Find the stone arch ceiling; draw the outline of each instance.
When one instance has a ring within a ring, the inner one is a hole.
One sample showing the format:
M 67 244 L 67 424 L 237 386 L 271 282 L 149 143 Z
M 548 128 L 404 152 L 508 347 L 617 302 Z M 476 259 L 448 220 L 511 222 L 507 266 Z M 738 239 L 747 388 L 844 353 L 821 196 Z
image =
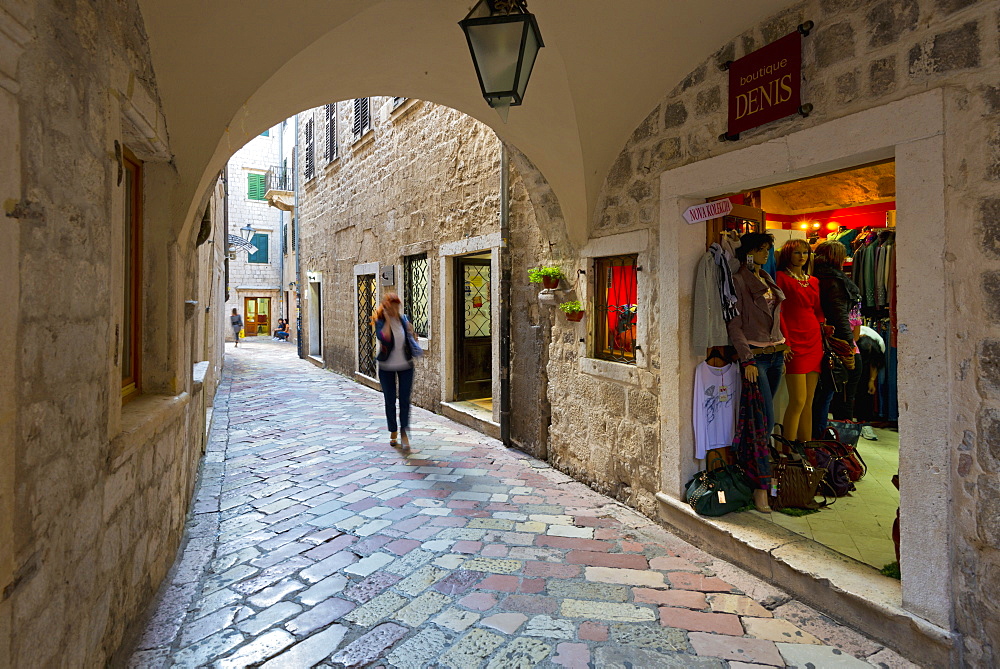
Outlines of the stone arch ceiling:
M 786 6 L 788 0 L 611 0 L 532 0 L 528 6 L 536 16 L 546 45 L 539 55 L 523 106 L 512 109 L 507 125 L 482 100 L 464 37 L 457 23 L 469 10 L 473 0 L 298 0 L 280 3 L 263 0 L 139 0 L 179 180 L 175 194 L 176 214 L 184 219 L 185 233 L 190 232 L 200 198 L 230 156 L 250 138 L 297 111 L 334 101 L 372 95 L 395 95 L 423 99 L 460 110 L 491 126 L 501 139 L 515 145 L 542 171 L 560 200 L 572 240 L 583 242 L 605 174 L 635 128 L 683 77 L 731 39 Z

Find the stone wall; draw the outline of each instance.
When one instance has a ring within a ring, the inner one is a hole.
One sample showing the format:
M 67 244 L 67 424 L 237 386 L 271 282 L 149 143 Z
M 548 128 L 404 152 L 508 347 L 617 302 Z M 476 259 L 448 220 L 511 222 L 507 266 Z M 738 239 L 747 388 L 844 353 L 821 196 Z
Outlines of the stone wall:
M 954 551 L 954 628 L 962 634 L 964 661 L 970 666 L 988 666 L 1000 661 L 994 641 L 1000 637 L 996 593 L 1000 592 L 1000 542 L 998 488 L 1000 425 L 1000 278 L 1000 93 L 997 89 L 1000 3 L 945 0 L 886 0 L 878 3 L 812 0 L 798 3 L 731 40 L 675 87 L 635 130 L 608 174 L 592 224 L 591 237 L 676 224 L 659 220 L 659 178 L 665 170 L 756 144 L 941 86 L 945 91 L 946 215 L 939 238 L 902 241 L 927 245 L 927 254 L 944 254 L 947 289 L 945 350 L 928 351 L 929 356 L 947 356 L 949 376 L 927 390 L 940 393 L 940 424 L 950 426 L 937 462 L 953 478 L 951 507 L 943 510 Z M 581 374 L 576 363 L 577 343 L 555 332 L 549 352 L 550 398 L 554 408 L 550 450 L 554 464 L 610 493 L 629 485 L 631 493 L 618 495 L 648 513 L 646 501 L 659 487 L 655 476 L 643 476 L 642 467 L 655 467 L 656 450 L 643 451 L 644 441 L 657 438 L 655 428 L 643 429 L 640 420 L 614 420 L 629 413 L 633 397 L 644 407 L 660 390 L 656 360 L 662 351 L 652 351 L 649 383 L 633 388 Z M 790 117 L 744 133 L 738 143 L 718 140 L 726 128 L 727 75 L 717 65 L 740 57 L 788 33 L 805 20 L 815 21 L 815 31 L 803 40 L 803 101 L 815 105 L 809 118 Z M 920 268 L 901 268 L 900 281 L 920 281 Z M 583 436 L 597 446 L 588 451 L 579 447 Z M 617 464 L 601 454 L 616 452 Z M 910 524 L 903 532 L 921 532 Z
M 205 349 L 193 345 L 194 311 L 184 301 L 198 299 L 198 257 L 193 243 L 170 234 L 169 208 L 155 205 L 175 183 L 138 3 L 103 0 L 62 2 L 5 0 L 0 3 L 0 30 L 5 74 L 0 126 L 5 128 L 4 154 L 20 160 L 13 179 L 5 179 L 3 224 L 16 252 L 13 287 L 15 318 L 4 349 L 15 351 L 6 386 L 16 390 L 11 406 L 2 405 L 0 509 L 3 531 L 0 541 L 0 666 L 104 666 L 139 618 L 170 565 L 180 540 L 204 431 L 202 386 L 194 384 L 192 358 Z M 123 406 L 121 397 L 122 227 L 124 204 L 115 150 L 124 145 L 145 162 L 143 254 L 141 356 L 143 393 Z M 8 50 L 9 34 L 24 52 Z
M 430 268 L 431 330 L 426 356 L 419 362 L 413 393 L 413 403 L 434 410 L 442 399 L 441 358 L 441 326 L 441 270 L 438 251 L 442 244 L 498 232 L 500 142 L 489 128 L 456 111 L 415 100 L 406 101 L 394 108 L 393 98 L 371 98 L 372 128 L 356 139 L 352 131 L 353 101 L 337 102 L 338 156 L 327 161 L 324 107 L 302 113 L 299 119 L 299 155 L 303 157 L 305 127 L 310 117 L 316 125 L 316 177 L 304 179 L 304 159 L 299 160 L 299 206 L 301 272 L 323 272 L 323 358 L 325 367 L 350 376 L 357 370 L 354 276 L 354 266 L 367 263 L 396 266 L 396 284 L 378 286 L 380 295 L 389 290 L 402 294 L 402 256 L 426 251 Z M 312 325 L 304 320 L 303 339 Z

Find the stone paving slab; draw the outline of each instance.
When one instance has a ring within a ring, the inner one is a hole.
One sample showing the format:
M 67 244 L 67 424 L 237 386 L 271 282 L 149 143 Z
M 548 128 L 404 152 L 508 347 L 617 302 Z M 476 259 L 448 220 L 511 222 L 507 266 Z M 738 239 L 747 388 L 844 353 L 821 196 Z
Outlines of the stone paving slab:
M 295 358 L 293 349 L 261 340 L 228 351 L 183 552 L 163 587 L 129 663 L 129 667 L 369 667 L 392 668 L 621 667 L 910 666 L 891 650 L 819 614 L 776 589 L 682 541 L 648 519 L 539 462 L 469 428 L 414 407 L 411 454 L 403 455 L 387 444 L 381 394 Z M 264 393 L 261 388 L 280 378 L 282 393 Z

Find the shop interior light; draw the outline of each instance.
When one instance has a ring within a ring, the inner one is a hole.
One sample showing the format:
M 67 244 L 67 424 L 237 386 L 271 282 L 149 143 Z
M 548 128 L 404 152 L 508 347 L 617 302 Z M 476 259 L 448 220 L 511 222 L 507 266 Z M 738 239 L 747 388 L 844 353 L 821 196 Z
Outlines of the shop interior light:
M 521 105 L 538 51 L 544 45 L 534 15 L 527 11 L 526 0 L 480 0 L 459 24 L 465 32 L 483 95 L 488 104 L 498 112 L 505 123 L 510 106 Z

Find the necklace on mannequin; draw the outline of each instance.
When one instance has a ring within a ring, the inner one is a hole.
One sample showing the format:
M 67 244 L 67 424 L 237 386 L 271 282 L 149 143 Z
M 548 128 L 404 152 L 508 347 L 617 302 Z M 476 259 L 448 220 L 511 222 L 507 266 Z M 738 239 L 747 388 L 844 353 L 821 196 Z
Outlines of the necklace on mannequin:
M 794 273 L 789 269 L 785 269 L 786 273 L 798 282 L 799 285 L 805 288 L 810 286 L 809 280 L 810 276 L 804 273 L 798 274 Z

